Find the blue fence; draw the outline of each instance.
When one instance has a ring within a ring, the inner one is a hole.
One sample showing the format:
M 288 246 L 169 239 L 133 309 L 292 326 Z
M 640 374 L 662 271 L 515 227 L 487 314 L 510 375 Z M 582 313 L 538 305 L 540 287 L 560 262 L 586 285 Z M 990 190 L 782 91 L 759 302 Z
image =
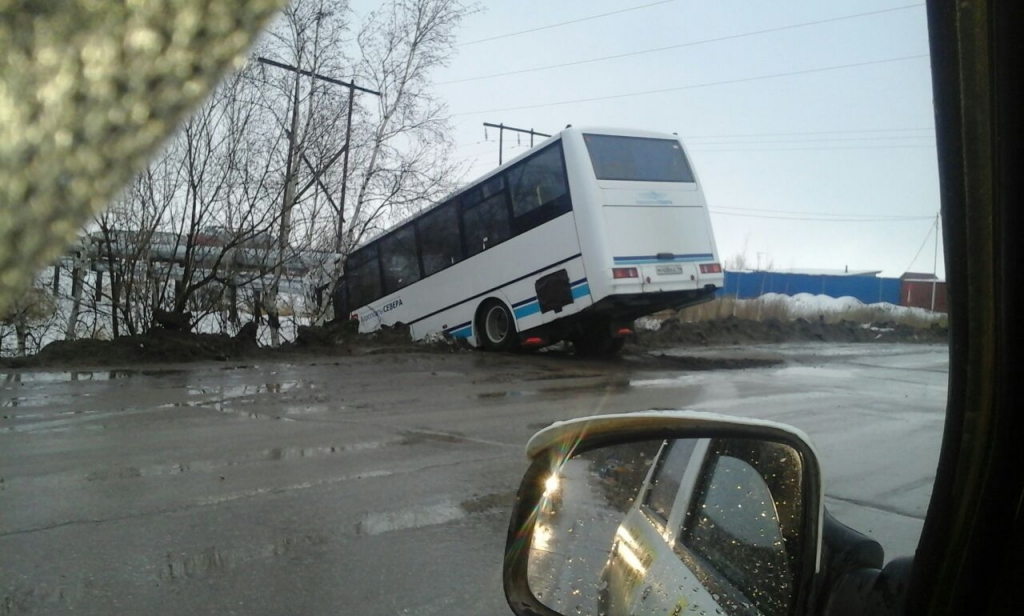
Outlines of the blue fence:
M 800 293 L 821 294 L 833 297 L 851 296 L 865 303 L 887 302 L 899 305 L 901 284 L 900 279 L 871 276 L 842 276 L 799 274 L 764 272 L 726 272 L 725 274 L 725 288 L 719 291 L 719 295 L 731 295 L 743 299 L 755 298 L 765 293 L 777 293 L 791 296 Z

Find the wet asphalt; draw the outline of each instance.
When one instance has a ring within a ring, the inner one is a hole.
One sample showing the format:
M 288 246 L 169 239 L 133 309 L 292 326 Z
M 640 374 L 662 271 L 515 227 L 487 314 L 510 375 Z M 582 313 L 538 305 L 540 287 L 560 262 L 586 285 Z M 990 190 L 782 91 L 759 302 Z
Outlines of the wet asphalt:
M 526 462 L 523 448 L 530 435 L 555 420 L 601 413 L 686 408 L 778 420 L 806 430 L 817 444 L 826 478 L 826 506 L 840 519 L 880 540 L 890 557 L 913 552 L 928 503 L 941 434 L 946 394 L 948 351 L 944 345 L 784 345 L 680 351 L 595 362 L 560 356 L 406 353 L 248 365 L 211 364 L 65 372 L 0 372 L 0 614 L 472 614 L 508 614 L 501 586 L 502 552 L 511 504 Z

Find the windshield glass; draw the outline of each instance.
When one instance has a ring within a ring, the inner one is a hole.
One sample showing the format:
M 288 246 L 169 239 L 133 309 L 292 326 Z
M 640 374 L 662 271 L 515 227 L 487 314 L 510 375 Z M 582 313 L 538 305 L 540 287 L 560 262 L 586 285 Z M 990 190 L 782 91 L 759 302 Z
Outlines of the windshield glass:
M 663 182 L 684 182 L 691 183 L 695 181 L 692 172 L 679 143 L 674 140 L 587 134 L 584 139 L 598 180 Z
M 555 422 L 594 415 L 681 408 L 784 422 L 807 433 L 820 450 L 825 505 L 834 517 L 881 542 L 889 558 L 914 554 L 929 503 L 943 427 L 949 350 L 927 14 L 924 4 L 861 8 L 857 2 L 775 2 L 376 0 L 178 0 L 167 2 L 5 2 L 0 15 L 0 389 L 0 614 L 219 613 L 508 614 L 502 583 L 505 543 L 531 436 Z M 679 533 L 697 479 L 668 466 L 638 468 L 627 455 L 595 468 L 594 491 L 551 488 L 552 511 L 599 496 L 651 471 L 658 482 L 635 503 L 655 538 Z M 760 488 L 725 461 L 704 496 L 707 550 L 759 553 L 787 525 L 787 510 L 743 527 L 726 510 Z M 672 545 L 637 544 L 625 585 L 609 588 L 611 605 L 633 604 L 666 568 Z M 608 560 L 607 546 L 585 554 L 596 571 Z M 700 458 L 678 445 L 665 457 Z

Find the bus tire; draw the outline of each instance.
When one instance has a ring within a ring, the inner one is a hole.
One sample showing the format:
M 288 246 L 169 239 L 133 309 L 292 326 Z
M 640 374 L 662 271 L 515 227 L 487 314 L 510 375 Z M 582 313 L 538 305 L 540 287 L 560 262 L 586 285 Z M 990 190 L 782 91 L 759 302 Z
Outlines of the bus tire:
M 623 347 L 625 342 L 624 338 L 612 336 L 609 326 L 596 326 L 589 328 L 582 334 L 572 340 L 577 355 L 591 357 L 606 357 L 613 356 L 619 353 Z
M 512 351 L 518 347 L 518 338 L 514 316 L 504 303 L 496 299 L 491 299 L 482 303 L 478 312 L 477 323 L 477 329 L 482 346 L 485 350 L 494 351 Z

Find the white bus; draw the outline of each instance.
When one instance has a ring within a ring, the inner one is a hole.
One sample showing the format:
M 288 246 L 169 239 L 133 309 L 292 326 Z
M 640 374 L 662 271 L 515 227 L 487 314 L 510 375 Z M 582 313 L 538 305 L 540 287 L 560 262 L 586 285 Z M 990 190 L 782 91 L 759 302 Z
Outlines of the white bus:
M 710 300 L 724 281 L 703 192 L 680 140 L 672 135 L 629 130 L 568 128 L 448 198 L 353 251 L 347 259 L 344 276 L 333 298 L 336 314 L 358 319 L 360 332 L 371 332 L 384 325 L 406 324 L 417 341 L 431 334 L 467 339 L 471 345 L 496 350 L 543 346 L 570 339 L 579 353 L 599 355 L 618 352 L 635 319 L 668 308 L 680 308 Z

